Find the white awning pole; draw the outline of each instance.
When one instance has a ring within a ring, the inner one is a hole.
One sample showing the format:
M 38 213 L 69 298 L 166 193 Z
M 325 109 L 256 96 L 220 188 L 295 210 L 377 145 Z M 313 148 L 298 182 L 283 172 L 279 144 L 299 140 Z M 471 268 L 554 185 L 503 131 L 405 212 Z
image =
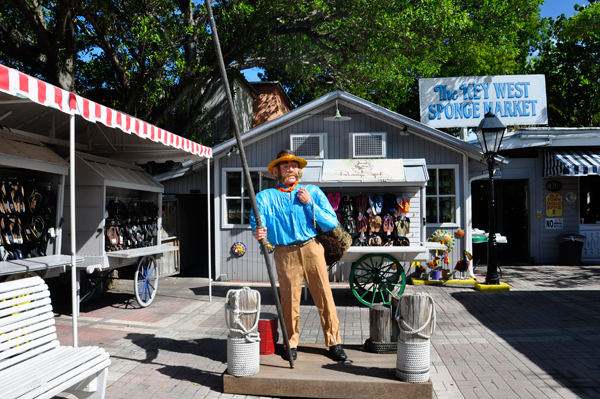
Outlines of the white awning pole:
M 73 339 L 73 346 L 78 347 L 77 322 L 77 318 L 79 311 L 79 301 L 77 275 L 76 262 L 76 234 L 75 211 L 75 116 L 71 113 L 70 120 L 70 170 L 69 174 L 70 182 L 70 188 L 69 192 L 70 198 L 70 221 L 71 243 L 71 269 L 72 307 L 72 317 Z
M 210 185 L 210 158 L 206 158 L 207 162 L 207 209 L 208 219 L 207 217 L 208 223 L 208 267 L 209 289 L 209 302 L 212 302 L 212 263 L 211 258 L 212 260 L 211 253 L 211 208 Z

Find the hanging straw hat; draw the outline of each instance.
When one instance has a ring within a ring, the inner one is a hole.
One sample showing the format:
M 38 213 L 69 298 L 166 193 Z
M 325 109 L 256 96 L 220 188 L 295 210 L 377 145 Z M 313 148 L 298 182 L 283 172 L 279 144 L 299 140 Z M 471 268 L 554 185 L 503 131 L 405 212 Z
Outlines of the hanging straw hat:
M 273 173 L 273 168 L 281 162 L 285 162 L 292 161 L 298 162 L 300 170 L 307 165 L 307 161 L 305 159 L 294 156 L 296 155 L 290 150 L 286 150 L 288 151 L 283 151 L 278 154 L 278 158 L 273 161 L 268 165 L 268 169 L 270 173 Z M 284 155 L 280 154 L 284 153 Z

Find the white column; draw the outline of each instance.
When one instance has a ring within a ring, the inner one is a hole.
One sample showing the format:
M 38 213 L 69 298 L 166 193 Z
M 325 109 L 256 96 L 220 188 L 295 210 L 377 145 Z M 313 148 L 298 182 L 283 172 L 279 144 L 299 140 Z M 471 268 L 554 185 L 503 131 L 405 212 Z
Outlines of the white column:
M 70 188 L 69 192 L 70 198 L 70 221 L 71 243 L 71 258 L 72 308 L 73 346 L 78 347 L 77 323 L 77 319 L 79 312 L 79 288 L 76 264 L 76 234 L 75 211 L 75 116 L 71 114 L 70 119 L 70 170 L 69 174 L 70 182 Z

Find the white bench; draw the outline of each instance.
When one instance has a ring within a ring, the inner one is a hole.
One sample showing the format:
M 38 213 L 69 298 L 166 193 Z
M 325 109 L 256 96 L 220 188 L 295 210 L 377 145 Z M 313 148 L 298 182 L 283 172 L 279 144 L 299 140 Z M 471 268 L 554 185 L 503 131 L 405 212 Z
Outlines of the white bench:
M 103 349 L 98 347 L 78 347 L 60 346 L 56 333 L 55 322 L 48 287 L 39 276 L 20 280 L 0 283 L 0 397 L 4 399 L 15 398 L 50 398 L 62 392 L 68 392 L 79 398 L 104 398 L 108 371 L 111 362 L 109 354 Z

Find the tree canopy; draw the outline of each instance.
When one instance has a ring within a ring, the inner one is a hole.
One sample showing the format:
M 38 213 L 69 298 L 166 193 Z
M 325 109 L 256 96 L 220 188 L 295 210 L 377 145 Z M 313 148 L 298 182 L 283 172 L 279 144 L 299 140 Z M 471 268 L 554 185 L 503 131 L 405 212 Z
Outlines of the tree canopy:
M 539 5 L 542 0 L 294 0 L 223 0 L 212 4 L 224 58 L 230 75 L 235 76 L 246 68 L 259 67 L 266 70 L 264 79 L 280 81 L 297 106 L 339 87 L 351 93 L 418 119 L 417 80 L 422 77 L 514 74 L 523 72 L 533 41 L 537 41 L 540 26 Z M 0 62 L 92 99 L 149 121 L 179 134 L 211 144 L 203 128 L 207 112 L 204 105 L 208 88 L 220 78 L 203 0 L 8 0 L 0 4 Z
M 577 13 L 568 19 L 563 16 L 545 21 L 544 33 L 537 47 L 540 52 L 529 61 L 528 72 L 545 74 L 546 80 L 549 124 L 553 126 L 576 127 L 600 126 L 600 3 L 595 0 L 591 0 L 587 6 L 576 6 Z

